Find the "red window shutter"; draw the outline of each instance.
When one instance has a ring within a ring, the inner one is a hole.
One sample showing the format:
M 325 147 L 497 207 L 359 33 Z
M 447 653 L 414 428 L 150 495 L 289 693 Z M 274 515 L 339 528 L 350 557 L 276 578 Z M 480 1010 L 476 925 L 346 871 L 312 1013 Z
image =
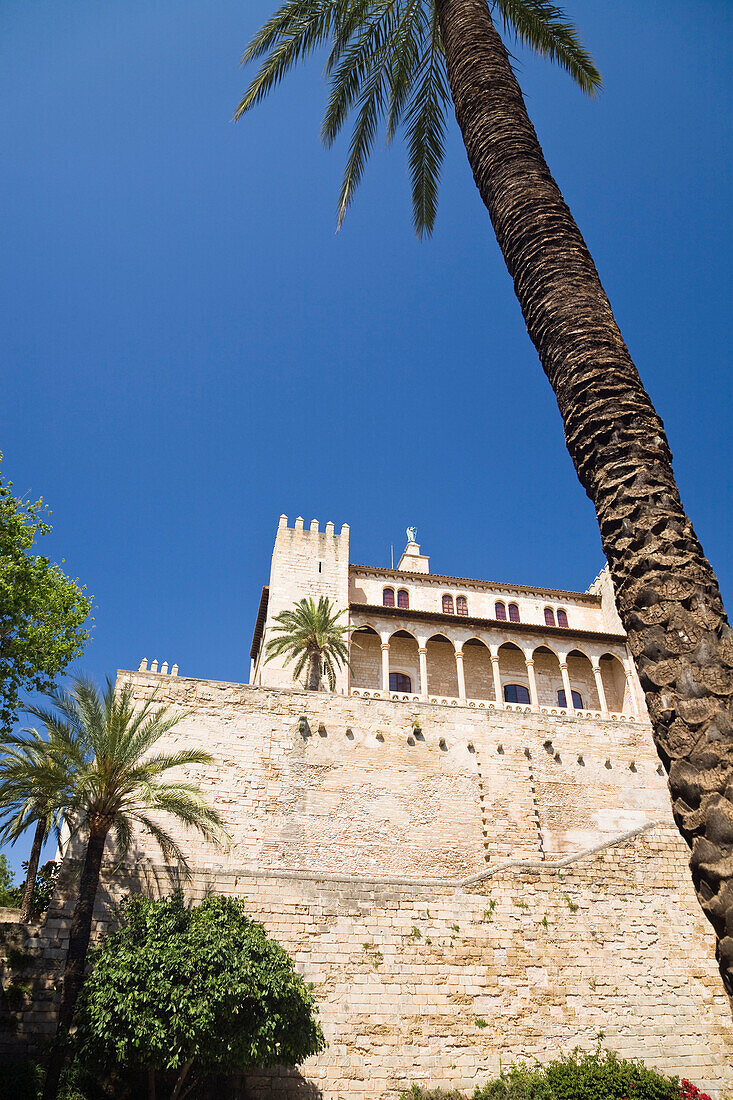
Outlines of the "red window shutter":
M 509 620 L 512 622 L 519 622 L 520 620 L 519 609 L 517 605 L 512 603 L 510 604 L 508 609 L 509 613 Z
M 458 596 L 456 600 L 456 604 L 457 614 L 463 616 L 468 616 L 468 602 L 466 596 Z
M 557 613 L 557 624 L 559 627 L 568 628 L 568 619 L 566 611 L 560 608 Z
M 495 605 L 495 619 L 502 621 L 506 621 L 506 609 L 504 603 L 499 601 Z
M 391 588 L 385 588 L 383 591 L 383 606 L 390 607 L 394 607 L 395 603 L 394 590 Z
M 407 591 L 403 589 L 398 591 L 397 598 L 397 607 L 404 609 L 409 609 L 409 595 Z
M 445 594 L 442 598 L 442 610 L 444 614 L 453 614 L 454 612 L 453 598 L 450 594 Z
M 555 626 L 555 618 L 554 613 L 552 608 L 544 608 L 544 616 L 545 624 L 549 626 Z

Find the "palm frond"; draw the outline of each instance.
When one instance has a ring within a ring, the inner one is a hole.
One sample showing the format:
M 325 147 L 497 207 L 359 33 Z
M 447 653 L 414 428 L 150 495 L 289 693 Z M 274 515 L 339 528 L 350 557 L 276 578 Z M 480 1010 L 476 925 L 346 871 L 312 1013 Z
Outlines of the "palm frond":
M 445 136 L 447 105 L 450 98 L 437 16 L 433 11 L 430 31 L 418 77 L 419 81 L 413 93 L 407 119 L 407 139 L 409 155 L 409 168 L 412 186 L 413 223 L 419 237 L 430 235 L 434 227 L 437 210 L 440 170 L 445 152 Z
M 600 92 L 602 81 L 589 53 L 582 45 L 577 31 L 567 20 L 563 11 L 547 0 L 495 0 L 495 4 L 503 19 L 505 30 L 539 54 L 556 63 L 566 70 L 585 93 L 594 95 Z

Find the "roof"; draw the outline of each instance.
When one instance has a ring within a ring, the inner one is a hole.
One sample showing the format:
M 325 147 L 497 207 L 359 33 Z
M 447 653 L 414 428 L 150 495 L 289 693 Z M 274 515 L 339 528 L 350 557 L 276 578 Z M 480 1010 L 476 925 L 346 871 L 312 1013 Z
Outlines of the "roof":
M 349 603 L 350 610 L 371 616 L 381 615 L 390 618 L 400 618 L 484 628 L 492 628 L 499 627 L 504 631 L 522 633 L 530 632 L 565 638 L 580 638 L 625 645 L 627 636 L 572 628 L 553 627 L 538 623 L 531 623 L 444 614 L 440 612 L 430 612 L 357 603 Z
M 600 606 L 602 597 L 595 593 L 553 589 L 536 586 L 529 586 L 429 573 L 416 573 L 373 566 L 349 565 L 349 572 L 361 573 L 374 576 L 385 576 L 395 580 L 406 579 L 424 582 L 431 581 L 458 586 L 479 586 L 484 588 L 524 594 L 535 594 L 554 597 L 564 600 L 572 600 Z
M 250 652 L 250 656 L 252 660 L 256 660 L 260 649 L 267 612 L 269 597 L 269 590 L 268 586 L 263 586 L 255 624 Z

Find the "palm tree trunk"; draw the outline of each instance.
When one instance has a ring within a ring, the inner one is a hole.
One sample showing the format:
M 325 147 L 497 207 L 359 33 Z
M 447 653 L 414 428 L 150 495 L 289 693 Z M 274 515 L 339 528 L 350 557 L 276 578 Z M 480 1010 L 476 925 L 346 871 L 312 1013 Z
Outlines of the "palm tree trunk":
M 307 682 L 307 689 L 318 691 L 321 685 L 321 655 L 320 650 L 310 650 L 308 667 Z
M 727 990 L 733 990 L 733 633 L 728 625 L 716 579 L 681 503 L 665 432 L 624 343 L 587 247 L 547 166 L 505 48 L 493 24 L 486 0 L 436 0 L 453 101 L 475 182 L 487 208 L 519 300 L 527 327 L 558 401 L 568 448 L 581 482 L 595 506 L 621 616 L 645 693 L 659 755 L 668 771 L 675 821 L 692 850 L 691 869 L 699 900 L 718 937 L 718 960 Z
M 30 920 L 32 911 L 33 895 L 41 851 L 46 833 L 46 823 L 44 818 L 40 817 L 37 822 L 28 863 L 28 868 L 20 914 L 20 921 L 25 922 Z
M 102 857 L 109 826 L 105 824 L 91 829 L 81 876 L 79 892 L 72 919 L 55 1040 L 50 1055 L 42 1100 L 56 1100 L 61 1075 L 67 1055 L 67 1042 L 77 1000 L 83 983 L 85 965 L 91 931 L 93 911 L 99 880 Z

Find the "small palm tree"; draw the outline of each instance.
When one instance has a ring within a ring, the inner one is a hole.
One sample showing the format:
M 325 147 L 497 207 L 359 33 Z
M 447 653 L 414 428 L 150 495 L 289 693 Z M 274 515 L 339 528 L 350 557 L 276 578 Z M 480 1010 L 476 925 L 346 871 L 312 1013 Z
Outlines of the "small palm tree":
M 93 684 L 82 678 L 75 678 L 70 694 L 57 690 L 49 695 L 55 709 L 27 708 L 52 731 L 64 730 L 67 739 L 77 746 L 68 811 L 76 832 L 82 831 L 87 837 L 78 895 L 72 919 L 55 1042 L 50 1056 L 43 1096 L 44 1100 L 55 1100 L 66 1055 L 66 1041 L 83 980 L 102 859 L 107 837 L 112 832 L 120 857 L 130 850 L 135 825 L 152 834 L 166 861 L 175 860 L 188 872 L 185 854 L 156 816 L 165 813 L 217 843 L 226 836 L 219 814 L 205 802 L 196 784 L 163 778 L 173 768 L 212 763 L 212 756 L 202 749 L 184 749 L 172 753 L 155 751 L 158 743 L 185 715 L 170 713 L 168 706 L 153 708 L 154 697 L 136 708 L 130 684 L 117 691 L 109 679 L 102 695 Z
M 287 664 L 295 660 L 294 678 L 298 679 L 307 665 L 306 686 L 308 690 L 319 691 L 324 673 L 331 691 L 335 689 L 336 670 L 344 666 L 348 667 L 348 637 L 352 627 L 338 622 L 345 611 L 335 612 L 332 602 L 322 595 L 316 603 L 311 597 L 297 602 L 292 610 L 285 610 L 275 616 L 273 630 L 281 633 L 280 637 L 272 638 L 266 646 L 266 662 L 285 654 Z
M 72 800 L 75 769 L 79 759 L 77 742 L 69 739 L 68 731 L 49 724 L 47 740 L 35 729 L 25 730 L 16 735 L 9 735 L 3 740 L 0 761 L 0 841 L 14 843 L 33 826 L 34 832 L 21 908 L 21 921 L 29 921 L 32 912 L 34 888 L 42 847 L 53 829 L 59 837 L 62 812 Z

